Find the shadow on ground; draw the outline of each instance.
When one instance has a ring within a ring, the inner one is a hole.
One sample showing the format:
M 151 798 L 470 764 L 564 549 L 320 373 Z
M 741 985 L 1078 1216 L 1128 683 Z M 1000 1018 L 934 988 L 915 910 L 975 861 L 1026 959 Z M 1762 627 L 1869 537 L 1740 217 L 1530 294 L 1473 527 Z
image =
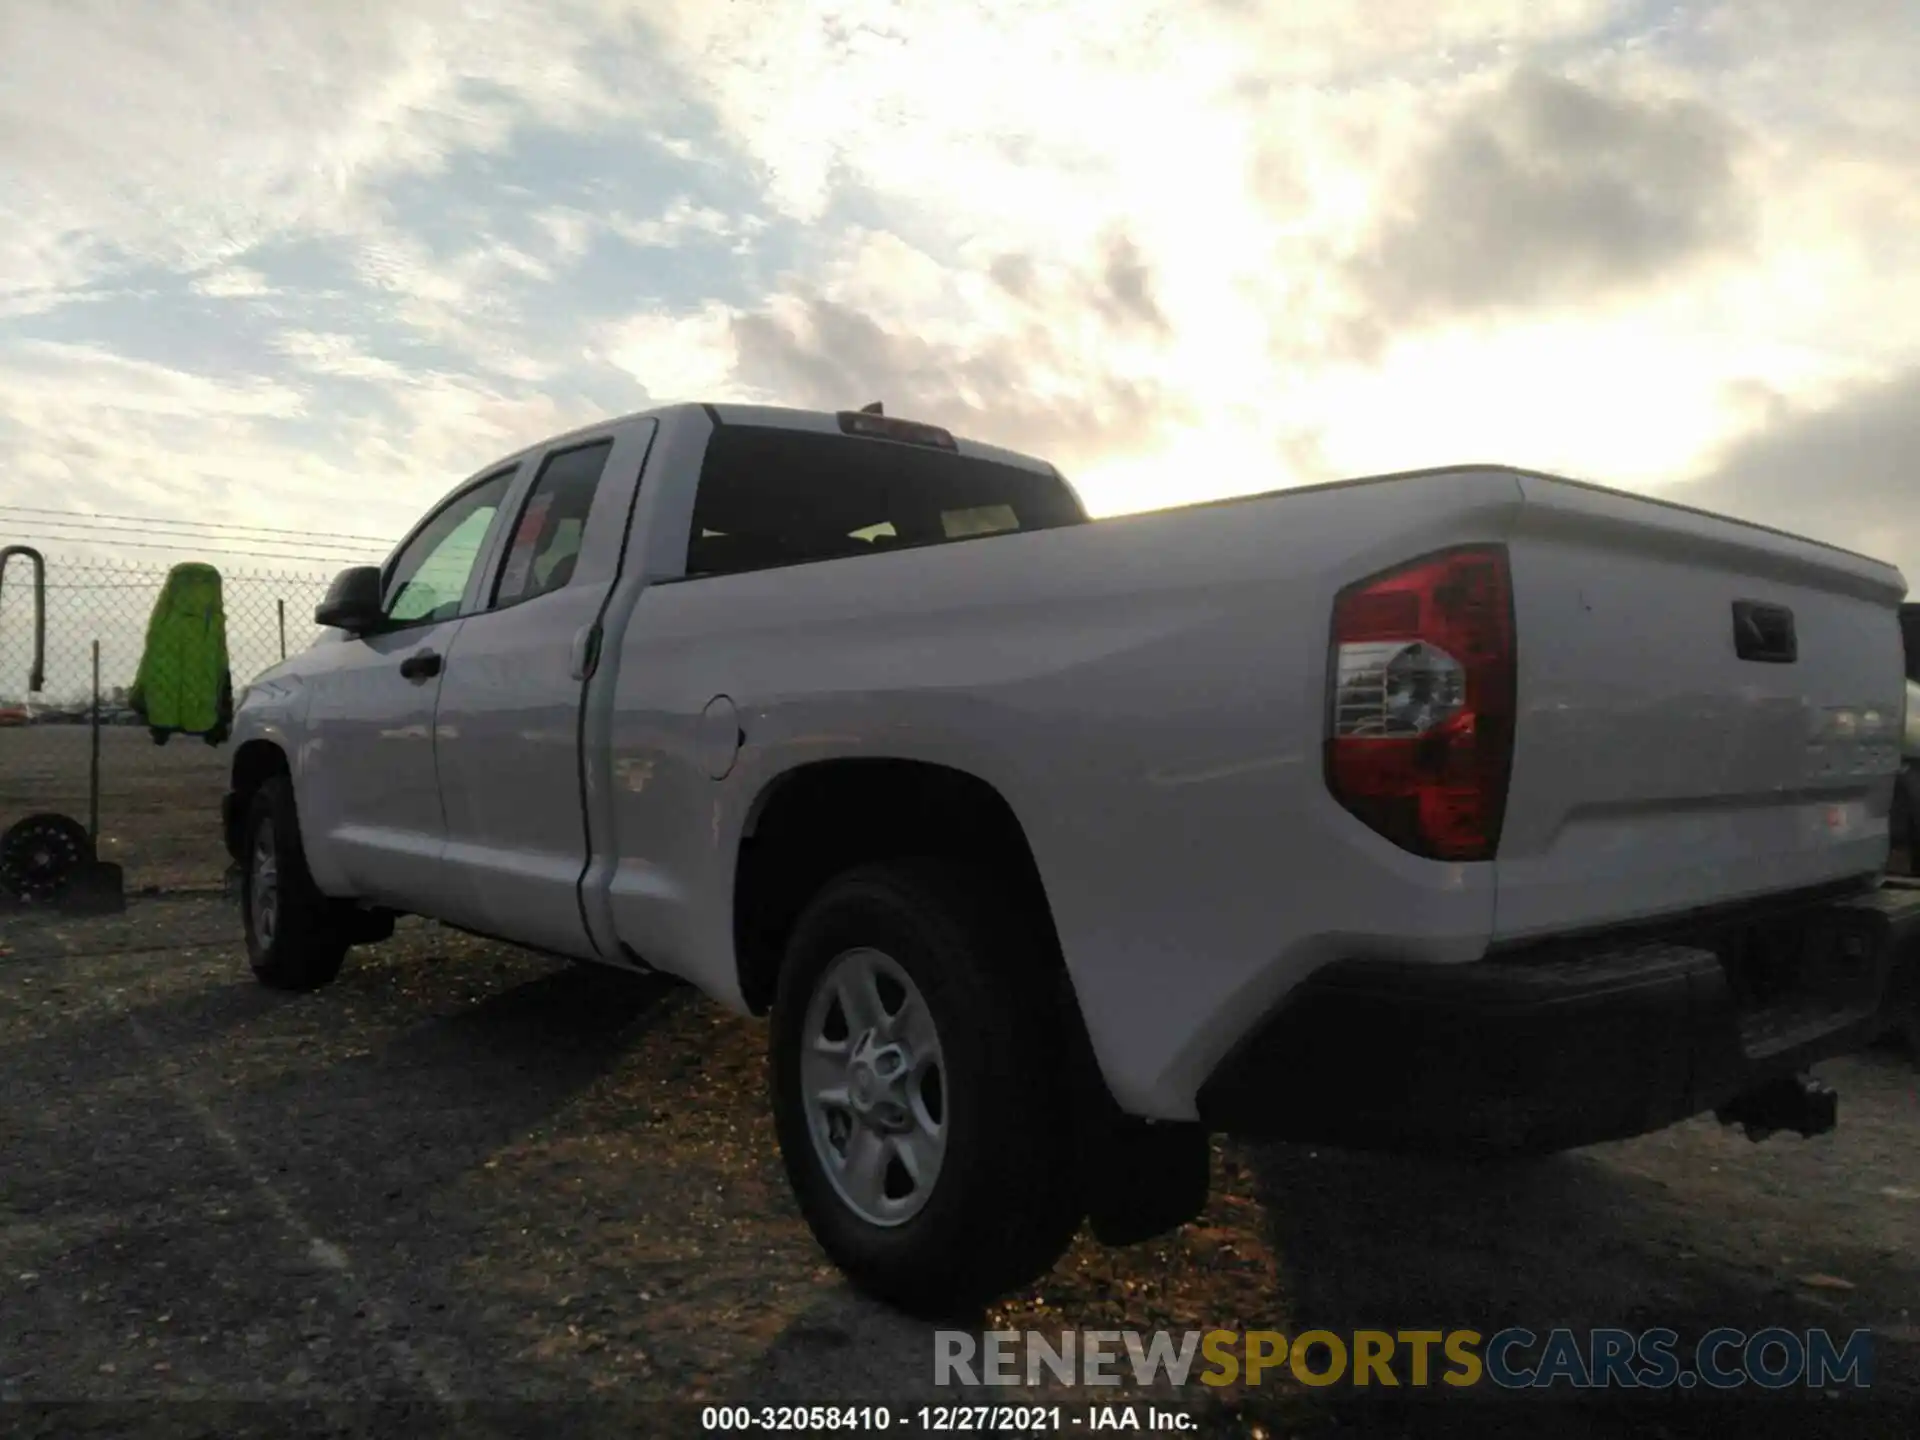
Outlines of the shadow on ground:
M 1899 1237 L 1911 1233 L 1910 1205 L 1897 1185 L 1865 1198 L 1827 1141 L 1776 1140 L 1759 1148 L 1704 1121 L 1676 1132 L 1528 1162 L 1454 1164 L 1297 1146 L 1262 1147 L 1249 1158 L 1278 1262 L 1277 1288 L 1296 1324 L 1335 1331 L 1474 1330 L 1484 1338 L 1517 1326 L 1540 1338 L 1508 1352 L 1520 1368 L 1538 1364 L 1548 1331 L 1667 1328 L 1678 1333 L 1676 1353 L 1687 1369 L 1699 1339 L 1716 1328 L 1826 1330 L 1841 1344 L 1859 1327 L 1877 1331 L 1869 1387 L 1711 1393 L 1706 1389 L 1577 1394 L 1566 1380 L 1546 1391 L 1503 1392 L 1484 1380 L 1469 1393 L 1437 1383 L 1426 1393 L 1328 1389 L 1338 1410 L 1369 1426 L 1459 1424 L 1465 1434 L 1493 1421 L 1615 1434 L 1611 1426 L 1741 1421 L 1766 1433 L 1904 1433 L 1920 1392 L 1909 1306 L 1920 1293 L 1920 1258 Z M 1886 1116 L 1874 1100 L 1859 1119 L 1867 1148 Z M 1834 1224 L 1810 1223 L 1808 1196 L 1827 1194 Z M 1436 1351 L 1435 1379 L 1447 1368 Z

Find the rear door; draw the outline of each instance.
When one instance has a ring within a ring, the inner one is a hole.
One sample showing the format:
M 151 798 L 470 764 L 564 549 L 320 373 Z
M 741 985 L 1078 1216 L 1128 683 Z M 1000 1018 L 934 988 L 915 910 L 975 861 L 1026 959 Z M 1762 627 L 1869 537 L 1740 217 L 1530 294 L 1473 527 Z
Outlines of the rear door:
M 528 465 L 528 478 L 509 500 L 510 527 L 492 562 L 482 603 L 464 624 L 447 660 L 434 721 L 434 744 L 447 831 L 447 862 L 467 889 L 463 910 L 474 927 L 526 944 L 587 958 L 595 954 L 580 908 L 578 886 L 587 855 L 580 755 L 581 713 L 587 682 L 597 663 L 599 626 L 607 596 L 622 567 L 633 503 L 656 421 L 640 418 L 568 437 Z

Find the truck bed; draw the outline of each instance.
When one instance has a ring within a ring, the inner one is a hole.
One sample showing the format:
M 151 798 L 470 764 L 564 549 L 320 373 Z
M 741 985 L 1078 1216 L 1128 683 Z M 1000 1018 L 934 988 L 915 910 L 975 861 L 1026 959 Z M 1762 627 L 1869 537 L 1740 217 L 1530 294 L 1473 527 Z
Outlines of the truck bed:
M 1309 488 L 953 544 L 648 586 L 625 625 L 606 772 L 588 784 L 606 799 L 604 891 L 587 905 L 634 952 L 671 957 L 718 992 L 732 981 L 733 916 L 680 903 L 705 892 L 768 782 L 794 763 L 875 756 L 941 765 L 982 779 L 1007 801 L 1029 840 L 1094 1042 L 1117 1096 L 1139 1113 L 1179 1116 L 1218 1057 L 1292 986 L 1332 960 L 1358 956 L 1458 964 L 1539 935 L 1595 930 L 1877 872 L 1884 864 L 1900 690 L 1897 570 L 1810 542 L 1529 471 L 1469 465 Z M 1504 546 L 1511 565 L 1519 708 L 1504 831 L 1492 863 L 1448 863 L 1411 854 L 1361 824 L 1330 795 L 1321 762 L 1329 721 L 1329 623 L 1341 589 L 1425 553 L 1485 543 Z M 697 764 L 699 717 L 713 695 L 729 695 L 746 738 L 716 817 Z M 1790 612 L 1798 649 L 1793 661 L 1739 659 L 1734 605 L 1748 601 Z

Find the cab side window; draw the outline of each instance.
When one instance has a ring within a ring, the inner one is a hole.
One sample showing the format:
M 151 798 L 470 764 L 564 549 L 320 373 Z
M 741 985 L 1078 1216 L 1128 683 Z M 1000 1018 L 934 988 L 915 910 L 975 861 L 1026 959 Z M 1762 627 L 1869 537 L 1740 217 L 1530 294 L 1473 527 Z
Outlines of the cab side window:
M 548 456 L 526 498 L 499 571 L 491 601 L 492 608 L 500 608 L 562 589 L 571 580 L 598 485 L 612 449 L 612 440 L 603 440 Z
M 396 625 L 429 623 L 457 617 L 472 572 L 513 477 L 512 469 L 484 479 L 451 499 L 424 525 L 397 555 L 387 575 L 384 608 L 388 621 Z

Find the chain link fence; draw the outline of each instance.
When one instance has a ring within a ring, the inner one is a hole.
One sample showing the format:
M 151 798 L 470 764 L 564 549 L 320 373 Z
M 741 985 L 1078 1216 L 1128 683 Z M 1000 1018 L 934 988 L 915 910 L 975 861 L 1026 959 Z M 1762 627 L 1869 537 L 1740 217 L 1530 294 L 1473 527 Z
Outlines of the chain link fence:
M 160 745 L 134 707 L 135 688 L 152 618 L 172 567 L 46 554 L 44 674 L 38 691 L 29 690 L 35 658 L 35 588 L 30 565 L 16 556 L 0 578 L 0 830 L 31 813 L 56 812 L 89 823 L 94 646 L 98 645 L 101 721 L 98 858 L 123 865 L 129 891 L 217 886 L 226 862 L 217 819 L 231 752 L 192 733 L 173 733 Z M 254 677 L 280 659 L 307 646 L 319 633 L 312 616 L 329 580 L 330 562 L 312 568 L 268 571 L 218 567 L 233 697 Z

